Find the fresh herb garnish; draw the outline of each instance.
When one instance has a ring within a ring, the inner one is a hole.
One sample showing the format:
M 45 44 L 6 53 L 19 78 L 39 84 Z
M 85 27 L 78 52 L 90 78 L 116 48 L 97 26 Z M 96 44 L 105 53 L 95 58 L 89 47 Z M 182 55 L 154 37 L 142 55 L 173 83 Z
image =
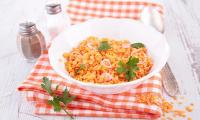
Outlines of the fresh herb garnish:
M 47 77 L 43 77 L 43 84 L 41 84 L 41 87 L 51 95 L 53 93 L 51 89 L 51 81 L 49 81 L 49 79 Z
M 74 71 L 76 72 L 74 73 L 78 74 L 81 70 L 85 69 L 85 64 L 80 64 L 80 67 Z
M 111 47 L 108 43 L 107 41 L 102 41 L 100 44 L 100 46 L 98 48 L 99 51 L 104 51 L 110 49 Z
M 57 85 L 55 90 L 52 90 L 51 85 L 52 83 L 53 82 L 46 77 L 43 77 L 43 84 L 42 82 L 41 86 L 49 95 L 53 97 L 53 100 L 48 100 L 48 104 L 52 105 L 54 109 L 54 111 L 58 112 L 62 110 L 64 110 L 66 114 L 70 116 L 71 119 L 74 119 L 72 115 L 71 117 L 71 114 L 66 110 L 67 108 L 67 104 L 71 102 L 75 99 L 75 96 L 70 95 L 66 87 L 65 89 L 62 93 L 62 95 L 57 95 L 56 92 L 58 89 L 59 85 Z
M 137 63 L 139 62 L 139 59 L 135 57 L 131 57 L 133 56 L 129 57 L 129 59 L 127 63 L 123 63 L 122 61 L 119 61 L 118 65 L 120 66 L 117 68 L 117 72 L 121 74 L 121 73 L 125 73 L 125 78 L 129 81 L 131 81 L 133 77 L 134 78 L 136 76 L 135 71 L 140 69 L 137 67 Z
M 131 44 L 131 48 L 132 47 L 137 49 L 142 48 L 146 46 L 142 43 L 135 43 Z

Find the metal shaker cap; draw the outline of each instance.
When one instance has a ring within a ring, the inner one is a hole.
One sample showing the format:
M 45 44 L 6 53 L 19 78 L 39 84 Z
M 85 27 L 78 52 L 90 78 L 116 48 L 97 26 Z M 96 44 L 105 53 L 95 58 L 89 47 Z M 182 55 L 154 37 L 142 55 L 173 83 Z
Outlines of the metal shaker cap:
M 47 4 L 45 7 L 48 14 L 56 14 L 61 12 L 62 11 L 61 6 L 61 4 L 57 3 L 50 3 L 52 4 Z
M 36 27 L 35 23 L 31 22 L 22 22 L 24 23 L 20 23 L 19 26 L 19 33 L 23 35 L 30 35 L 37 32 L 38 31 Z

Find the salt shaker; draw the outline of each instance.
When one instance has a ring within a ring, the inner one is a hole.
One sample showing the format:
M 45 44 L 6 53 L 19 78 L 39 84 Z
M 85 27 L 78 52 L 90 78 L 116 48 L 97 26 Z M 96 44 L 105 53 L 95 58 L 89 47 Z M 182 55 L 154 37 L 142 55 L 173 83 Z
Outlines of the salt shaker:
M 53 2 L 47 3 L 45 7 L 46 9 L 46 14 L 47 28 L 49 35 L 51 39 L 50 40 L 54 39 L 55 37 L 65 29 L 67 29 L 70 25 L 70 20 L 68 16 L 67 17 L 67 13 L 63 14 L 62 12 L 61 5 L 60 3 L 56 3 L 55 1 Z M 46 42 L 50 42 L 52 41 L 48 41 Z
M 19 30 L 17 38 L 17 46 L 20 53 L 24 58 L 27 62 L 34 62 L 42 53 L 46 48 L 45 40 L 44 37 L 41 32 L 37 29 L 35 24 L 31 22 L 24 22 L 19 24 Z

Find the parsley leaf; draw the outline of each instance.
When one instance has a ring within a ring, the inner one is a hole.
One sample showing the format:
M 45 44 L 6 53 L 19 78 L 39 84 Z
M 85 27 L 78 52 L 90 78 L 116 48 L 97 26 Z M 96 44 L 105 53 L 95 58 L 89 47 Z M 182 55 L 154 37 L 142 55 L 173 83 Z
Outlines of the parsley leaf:
M 125 72 L 125 68 L 121 67 L 118 67 L 117 70 L 118 73 L 122 73 Z
M 59 85 L 56 85 L 56 89 L 55 89 L 57 92 Z
M 131 68 L 134 70 L 132 71 L 136 71 L 140 69 L 136 66 L 135 66 Z
M 120 73 L 121 73 L 125 72 L 126 68 L 125 70 L 124 65 L 122 61 L 119 61 L 118 65 L 120 66 L 117 68 L 117 72 Z
M 142 48 L 146 46 L 142 43 L 135 43 L 131 44 L 131 48 L 132 47 L 137 49 Z
M 65 105 L 71 102 L 75 99 L 75 96 L 69 96 L 69 93 L 67 89 L 66 88 L 63 92 L 63 97 L 60 98 L 60 102 L 61 100 Z
M 75 96 L 70 95 L 70 94 L 67 89 L 67 87 L 62 93 L 62 95 L 56 95 L 56 91 L 58 90 L 59 85 L 57 85 L 55 90 L 53 91 L 51 88 L 51 82 L 52 84 L 51 79 L 50 81 L 47 77 L 43 77 L 43 84 L 42 82 L 41 86 L 48 94 L 49 92 L 49 95 L 53 97 L 53 100 L 48 100 L 48 104 L 52 105 L 54 109 L 54 111 L 58 112 L 62 110 L 64 110 L 66 114 L 70 116 L 72 120 L 73 119 L 74 119 L 71 115 L 66 109 L 67 109 L 67 104 L 71 102 L 75 99 Z M 64 105 L 64 106 L 61 105 L 65 104 Z
M 127 63 L 123 63 L 122 61 L 119 61 L 118 65 L 119 65 L 117 69 L 117 72 L 121 74 L 121 73 L 125 73 L 125 78 L 129 81 L 130 81 L 136 76 L 135 71 L 139 70 L 138 66 L 137 68 L 137 64 L 139 61 L 139 59 L 134 57 L 133 59 L 132 55 L 130 58 L 129 56 L 129 59 Z
M 78 74 L 81 70 L 85 69 L 85 65 L 83 64 L 81 64 L 79 68 L 75 70 L 75 73 Z
M 48 103 L 53 106 L 54 110 L 54 111 L 58 112 L 61 111 L 61 107 L 59 99 L 60 98 L 54 97 L 53 100 L 48 100 Z
M 43 77 L 43 84 L 41 84 L 41 87 L 47 92 L 51 95 L 52 94 L 51 85 L 51 81 L 48 81 L 50 80 L 46 77 Z
M 139 61 L 139 58 L 134 57 L 134 58 L 131 57 L 133 56 L 129 57 L 129 59 L 127 63 L 127 65 L 132 66 L 130 67 L 135 67 Z
M 99 51 L 104 51 L 110 49 L 111 47 L 108 43 L 107 41 L 102 41 L 100 44 L 100 46 L 98 48 Z
M 132 69 L 130 69 L 126 72 L 125 76 L 128 81 L 129 81 L 134 77 L 135 77 L 136 74 L 134 73 Z

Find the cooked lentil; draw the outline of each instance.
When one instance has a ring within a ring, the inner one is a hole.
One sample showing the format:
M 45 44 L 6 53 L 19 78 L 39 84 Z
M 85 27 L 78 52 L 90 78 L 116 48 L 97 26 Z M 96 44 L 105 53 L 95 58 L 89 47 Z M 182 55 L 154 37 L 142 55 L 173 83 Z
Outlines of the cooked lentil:
M 117 40 L 105 38 L 99 38 L 91 36 L 81 42 L 78 46 L 78 47 L 72 49 L 72 51 L 68 53 L 64 53 L 63 55 L 66 60 L 65 64 L 65 68 L 72 77 L 83 82 L 88 82 L 98 84 L 116 84 L 125 82 L 129 82 L 125 79 L 125 74 L 123 73 L 119 74 L 116 70 L 118 66 L 118 63 L 120 60 L 126 63 L 128 59 L 130 56 L 139 58 L 139 62 L 137 65 L 139 69 L 139 70 L 135 71 L 136 75 L 133 79 L 134 80 L 138 79 L 148 74 L 153 65 L 153 64 L 152 60 L 147 53 L 147 48 L 143 47 L 138 49 L 134 48 L 131 47 L 131 43 L 127 40 Z M 98 47 L 102 41 L 107 41 L 107 42 L 111 47 L 110 49 L 101 51 L 97 49 L 99 48 Z M 80 64 L 84 64 L 84 69 L 80 69 Z M 78 73 L 75 71 L 79 71 Z

